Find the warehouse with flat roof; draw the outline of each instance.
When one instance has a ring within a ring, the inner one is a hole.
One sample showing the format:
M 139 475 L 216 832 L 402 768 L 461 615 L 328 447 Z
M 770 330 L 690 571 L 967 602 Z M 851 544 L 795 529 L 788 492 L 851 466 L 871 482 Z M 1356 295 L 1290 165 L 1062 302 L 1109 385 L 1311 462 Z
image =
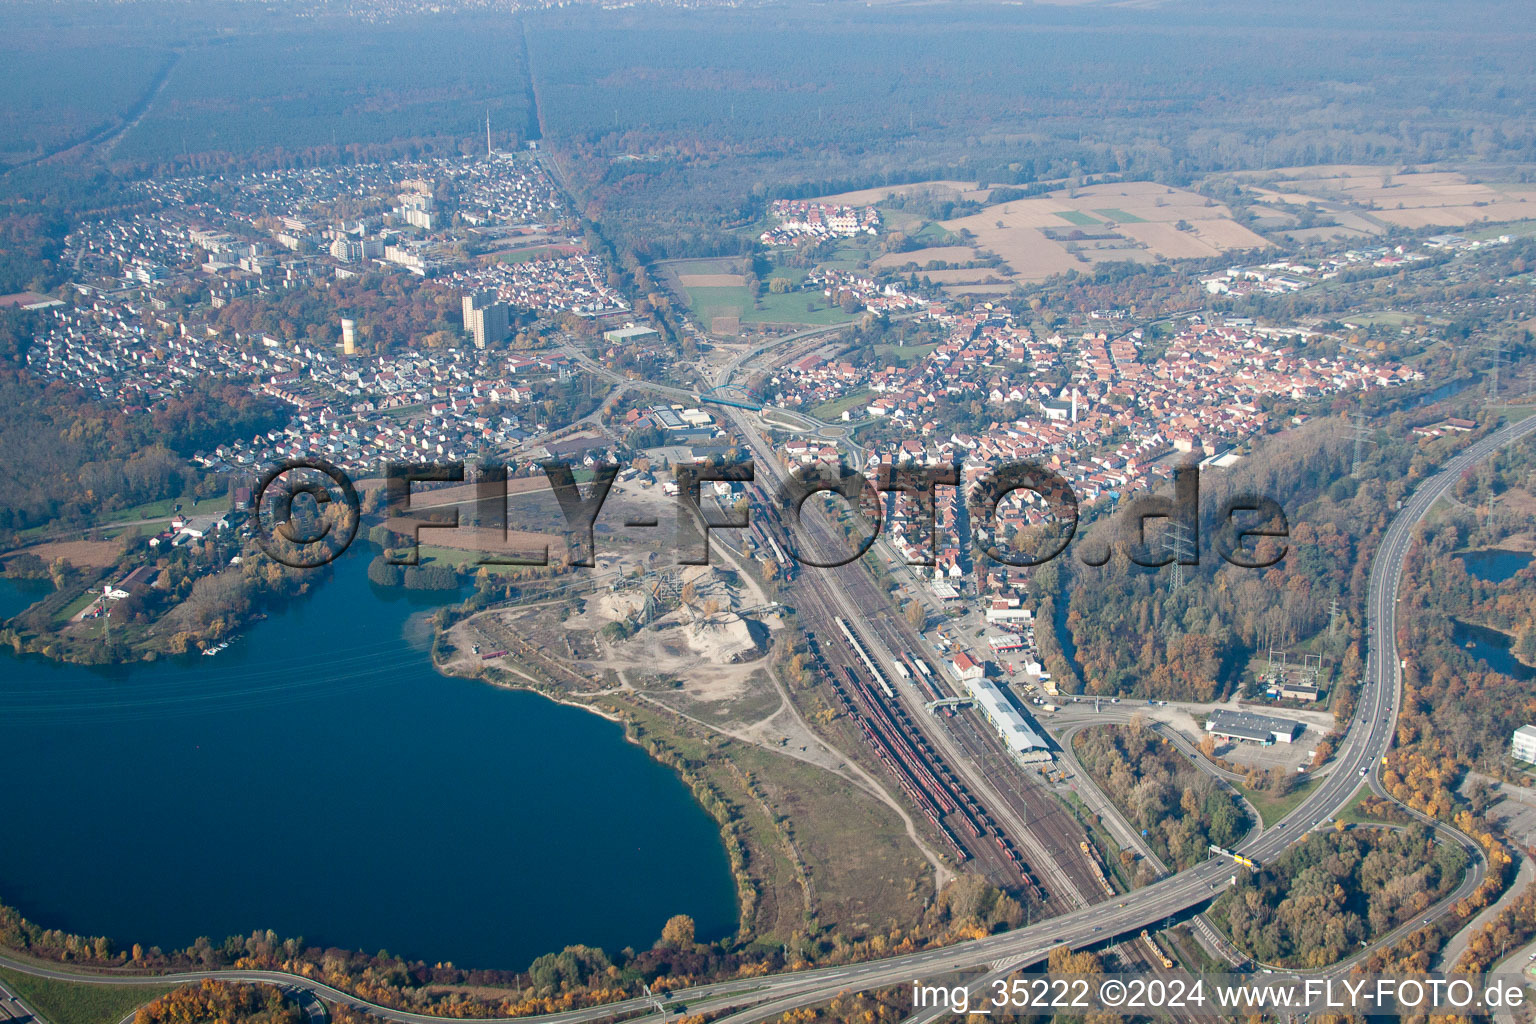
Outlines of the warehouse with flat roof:
M 997 685 L 984 678 L 969 678 L 964 683 L 967 691 L 987 719 L 999 733 L 1011 754 L 1022 762 L 1048 761 L 1054 759 L 1049 744 L 1028 722 Z
M 1277 742 L 1291 743 L 1298 734 L 1305 731 L 1305 724 L 1291 720 L 1248 712 L 1221 709 L 1212 712 L 1206 724 L 1206 731 L 1219 739 L 1253 742 L 1267 746 Z

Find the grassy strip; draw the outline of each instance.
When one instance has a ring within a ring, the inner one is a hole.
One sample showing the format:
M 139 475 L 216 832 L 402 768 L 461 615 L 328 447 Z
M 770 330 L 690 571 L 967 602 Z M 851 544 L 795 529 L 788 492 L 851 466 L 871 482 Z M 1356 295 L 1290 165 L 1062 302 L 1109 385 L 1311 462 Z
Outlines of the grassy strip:
M 0 968 L 0 979 L 51 1024 L 116 1024 L 138 1007 L 173 989 L 174 985 L 117 985 L 68 982 L 36 977 Z
M 1240 784 L 1233 784 L 1260 814 L 1264 827 L 1269 827 L 1283 818 L 1298 806 L 1316 784 L 1315 778 L 1299 784 L 1283 797 L 1276 797 Z
M 832 421 L 840 417 L 845 410 L 849 410 L 867 403 L 873 393 L 866 389 L 861 389 L 837 399 L 822 403 L 809 410 L 809 416 L 825 421 Z

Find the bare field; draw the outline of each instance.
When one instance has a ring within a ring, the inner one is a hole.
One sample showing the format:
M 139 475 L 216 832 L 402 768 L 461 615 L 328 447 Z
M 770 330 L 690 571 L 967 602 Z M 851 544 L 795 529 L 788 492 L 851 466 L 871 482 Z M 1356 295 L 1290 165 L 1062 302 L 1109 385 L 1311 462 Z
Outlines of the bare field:
M 1261 236 L 1233 220 L 1228 219 L 1210 218 L 1212 219 L 1190 219 L 1197 238 L 1221 251 L 1237 249 L 1266 247 L 1269 243 Z
M 1143 223 L 1122 226 L 1119 230 L 1125 235 L 1145 245 L 1148 249 L 1170 258 L 1202 258 L 1218 254 L 1222 250 L 1189 232 L 1181 231 L 1172 224 L 1160 223 Z
M 1482 222 L 1502 222 L 1536 218 L 1536 187 L 1520 184 L 1475 182 L 1455 171 L 1425 171 L 1401 174 L 1398 168 L 1387 166 L 1339 165 L 1315 168 L 1295 168 L 1273 173 L 1281 176 L 1271 188 L 1255 189 L 1261 195 L 1294 204 L 1317 202 L 1339 206 L 1333 213 L 1343 226 L 1371 232 L 1379 230 L 1370 220 L 1411 228 L 1459 228 Z
M 59 558 L 63 558 L 75 567 L 102 568 L 113 565 L 121 549 L 121 543 L 114 541 L 98 541 L 75 540 L 47 542 L 30 546 L 23 550 L 39 557 L 48 564 Z
M 1229 209 L 1196 193 L 1145 181 L 1060 190 L 1041 197 L 1000 203 L 978 213 L 944 223 L 946 230 L 970 233 L 977 251 L 995 254 L 1004 260 L 1014 282 L 1035 281 L 1092 263 L 1118 259 L 1200 258 L 1235 249 L 1260 248 L 1269 245 L 1262 237 L 1233 221 Z M 1080 252 L 1070 251 L 1067 242 L 1074 231 L 1083 233 Z M 1186 220 L 1192 229 L 1182 232 L 1173 225 Z
M 1379 210 L 1375 215 L 1379 218 L 1404 227 L 1460 227 L 1482 222 L 1496 223 L 1536 218 L 1536 203 L 1516 202 L 1495 202 L 1470 206 L 1451 206 L 1398 210 Z
M 904 252 L 895 252 L 882 255 L 873 262 L 872 266 L 880 270 L 914 264 L 920 267 L 931 261 L 938 261 L 950 263 L 967 262 L 975 258 L 974 250 L 966 246 L 936 246 Z
M 962 284 L 1006 283 L 1010 276 L 1006 268 L 980 267 L 979 268 L 946 270 L 920 271 L 921 276 L 941 285 Z
M 739 287 L 745 285 L 746 279 L 743 275 L 731 273 L 701 274 L 690 274 L 678 274 L 677 281 L 685 288 L 712 287 Z
M 974 284 L 970 285 L 947 285 L 942 287 L 945 293 L 952 296 L 985 295 L 1005 295 L 1011 292 L 1015 286 L 1011 284 Z

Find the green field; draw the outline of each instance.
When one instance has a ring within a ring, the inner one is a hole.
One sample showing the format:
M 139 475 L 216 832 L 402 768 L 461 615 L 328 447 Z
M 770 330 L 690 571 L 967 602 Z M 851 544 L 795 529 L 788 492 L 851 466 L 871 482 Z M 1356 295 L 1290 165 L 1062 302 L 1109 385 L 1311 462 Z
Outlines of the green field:
M 1057 211 L 1055 215 L 1074 225 L 1082 227 L 1093 227 L 1102 226 L 1100 221 L 1080 211 Z
M 120 985 L 92 984 L 56 981 L 17 973 L 6 969 L 0 969 L 0 978 L 51 1024 L 116 1024 L 138 1007 L 173 989 L 170 984 Z
M 158 500 L 103 514 L 95 518 L 94 525 L 103 526 L 137 522 L 145 520 L 167 519 L 174 515 L 174 505 L 182 503 L 182 513 L 189 516 L 229 512 L 231 504 L 228 494 L 203 500 L 194 508 L 191 497 L 179 497 Z M 22 541 L 35 540 L 58 531 L 58 523 L 46 523 L 17 532 L 17 538 Z
M 1316 778 L 1309 778 L 1304 782 L 1300 783 L 1283 797 L 1276 797 L 1266 793 L 1256 791 L 1240 784 L 1235 786 L 1260 814 L 1266 829 L 1291 812 L 1307 795 L 1314 787 L 1317 782 Z
M 855 318 L 838 307 L 828 305 L 826 298 L 818 292 L 788 292 L 781 294 L 766 292 L 756 304 L 744 286 L 687 288 L 688 302 L 703 327 L 707 329 L 713 317 L 739 317 L 744 324 L 778 323 L 820 326 L 844 323 Z
M 1093 211 L 1108 220 L 1117 223 L 1145 223 L 1144 219 L 1125 211 L 1115 208 L 1104 208 Z
M 1497 238 L 1502 235 L 1508 235 L 1514 238 L 1521 238 L 1536 235 L 1536 220 L 1523 220 L 1490 227 L 1482 227 L 1472 230 L 1456 232 L 1467 238 L 1475 240 L 1487 240 Z
M 867 265 L 875 255 L 867 244 L 854 241 L 843 241 L 838 244 L 832 258 L 819 261 L 817 267 L 828 267 L 847 271 L 856 270 Z
M 86 591 L 67 604 L 54 615 L 54 622 L 65 622 L 96 600 L 97 596 Z
M 823 403 L 809 410 L 809 415 L 824 421 L 831 421 L 840 418 L 843 412 L 864 405 L 873 393 L 866 389 L 861 389 L 837 399 Z
M 1418 321 L 1419 317 L 1413 314 L 1393 311 L 1379 311 L 1358 315 L 1350 315 L 1347 322 L 1367 326 L 1376 326 L 1401 327 Z
M 557 257 L 565 253 L 565 247 L 553 245 L 542 245 L 536 247 L 499 254 L 495 257 L 497 262 L 507 264 L 520 264 L 547 257 Z
M 1405 812 L 1403 819 L 1398 821 L 1385 820 L 1379 817 L 1368 815 L 1363 811 L 1361 806 L 1365 800 L 1373 795 L 1369 788 L 1363 787 L 1351 801 L 1335 818 L 1351 825 L 1391 824 L 1401 824 L 1408 819 Z

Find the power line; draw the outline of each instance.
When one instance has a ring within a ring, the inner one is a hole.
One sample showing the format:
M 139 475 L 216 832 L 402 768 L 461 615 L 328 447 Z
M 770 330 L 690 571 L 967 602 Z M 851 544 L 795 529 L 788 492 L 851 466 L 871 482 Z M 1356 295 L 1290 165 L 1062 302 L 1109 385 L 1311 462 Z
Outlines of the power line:
M 1185 523 L 1170 521 L 1169 530 L 1165 537 L 1165 549 L 1173 555 L 1173 571 L 1170 581 L 1170 594 L 1182 587 L 1185 581 L 1184 565 L 1194 559 L 1194 544 Z
M 1363 412 L 1355 412 L 1350 428 L 1353 438 L 1353 452 L 1351 466 L 1351 476 L 1358 476 L 1363 463 L 1365 444 L 1376 444 L 1370 437 L 1371 431 L 1366 423 Z

